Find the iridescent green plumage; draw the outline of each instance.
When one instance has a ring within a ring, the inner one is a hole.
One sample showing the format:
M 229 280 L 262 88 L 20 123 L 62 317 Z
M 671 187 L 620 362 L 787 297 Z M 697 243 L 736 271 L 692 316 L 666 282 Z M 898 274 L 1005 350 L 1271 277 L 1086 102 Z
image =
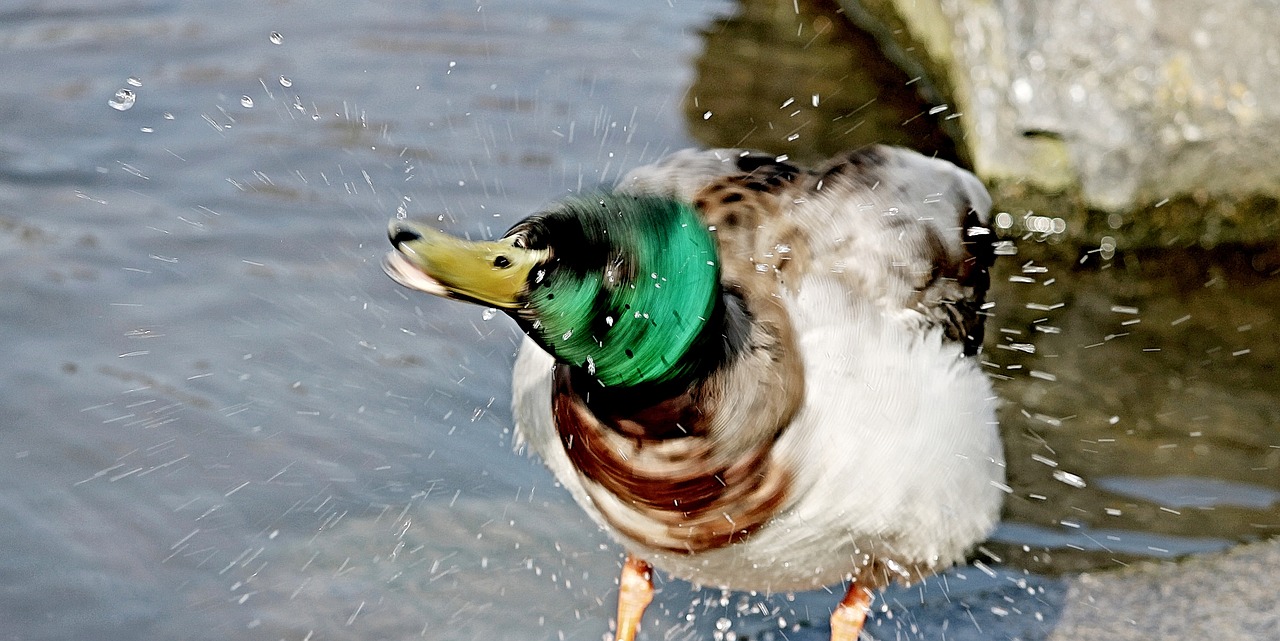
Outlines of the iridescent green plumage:
M 584 368 L 604 386 L 628 386 L 668 382 L 688 374 L 702 362 L 688 353 L 702 335 L 719 297 L 719 269 L 714 240 L 691 206 L 666 198 L 604 194 L 570 199 L 542 217 L 541 224 L 555 226 L 568 219 L 582 236 L 568 243 L 558 242 L 543 273 L 534 275 L 528 298 L 532 329 L 543 345 L 563 362 Z M 585 257 L 568 259 L 569 254 Z

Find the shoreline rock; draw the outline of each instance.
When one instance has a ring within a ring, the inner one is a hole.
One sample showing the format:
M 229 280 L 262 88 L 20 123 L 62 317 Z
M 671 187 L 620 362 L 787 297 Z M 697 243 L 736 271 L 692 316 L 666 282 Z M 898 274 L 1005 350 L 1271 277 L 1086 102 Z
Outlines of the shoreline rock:
M 1280 606 L 1275 597 L 1274 587 L 1280 562 L 1280 540 L 1241 545 L 1220 554 L 1190 557 L 1176 562 L 1148 562 L 1114 572 L 1082 574 L 1069 580 L 1060 618 L 1046 641 L 1138 641 L 1150 639 L 1210 638 L 1222 641 L 1242 641 L 1280 638 Z
M 968 0 L 840 0 L 848 19 L 877 37 L 890 57 L 910 74 L 920 74 L 952 111 L 962 113 L 960 145 L 1001 205 L 1017 217 L 1028 210 L 1067 220 L 1065 239 L 1081 246 L 1097 245 L 1102 234 L 1118 237 L 1124 247 L 1270 243 L 1280 239 L 1280 136 L 1280 83 L 1273 82 L 1280 64 L 1280 15 L 1262 0 L 1174 2 L 1170 0 L 1085 0 L 1075 3 L 1040 3 L 1029 0 L 975 2 Z

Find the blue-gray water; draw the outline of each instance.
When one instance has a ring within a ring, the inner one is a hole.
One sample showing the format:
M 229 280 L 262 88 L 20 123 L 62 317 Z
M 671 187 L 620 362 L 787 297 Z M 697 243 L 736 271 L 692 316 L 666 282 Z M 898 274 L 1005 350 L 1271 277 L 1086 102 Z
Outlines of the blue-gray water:
M 378 269 L 386 220 L 401 213 L 475 236 L 495 234 L 559 194 L 611 181 L 628 168 L 692 144 L 682 113 L 704 27 L 735 10 L 733 4 L 529 2 L 337 3 L 24 2 L 0 7 L 0 50 L 7 81 L 0 89 L 0 312 L 7 360 L 0 384 L 0 639 L 600 639 L 612 614 L 619 551 L 585 519 L 537 462 L 510 452 L 509 371 L 517 336 L 505 318 L 484 319 L 483 310 L 401 291 Z M 877 625 L 879 638 L 1035 638 L 1054 620 L 1055 581 L 986 560 L 996 570 L 964 569 L 923 587 L 890 591 Z M 832 595 L 729 595 L 665 582 L 643 630 L 646 638 L 823 638 Z M 1014 550 L 1098 550 L 1084 541 L 1115 536 L 1123 553 L 1153 556 L 1218 549 L 1240 535 L 1135 522 L 1112 530 L 1028 511 L 993 542 Z M 1116 464 L 1097 485 L 1153 510 L 1243 505 L 1263 514 L 1259 536 L 1275 531 L 1276 487 L 1273 467 L 1202 483 L 1171 471 L 1169 484 L 1126 478 L 1135 470 Z M 1035 386 L 1018 389 L 1010 414 L 1039 418 Z M 1235 438 L 1265 465 L 1274 433 Z M 1075 492 L 1037 461 L 1023 480 Z M 1008 308 L 1052 301 L 1005 284 Z M 1028 355 L 992 349 L 993 366 L 1007 368 Z M 126 111 L 108 105 L 123 88 L 135 96 Z M 1094 497 L 1074 508 L 1098 517 L 1102 503 Z M 1040 493 L 1014 484 L 1016 499 Z

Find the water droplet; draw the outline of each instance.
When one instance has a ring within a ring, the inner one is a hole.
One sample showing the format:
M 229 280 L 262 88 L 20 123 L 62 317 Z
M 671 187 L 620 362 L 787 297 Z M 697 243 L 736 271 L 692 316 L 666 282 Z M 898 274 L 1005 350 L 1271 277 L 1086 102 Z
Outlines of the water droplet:
M 606 316 L 605 320 L 607 325 L 611 327 L 613 326 L 614 322 L 614 318 L 611 316 Z
M 247 95 L 243 95 L 240 100 L 241 105 L 246 108 L 253 108 L 254 103 L 251 97 Z
M 789 244 L 780 243 L 775 246 L 775 251 L 779 254 L 786 254 L 790 253 L 792 248 Z
M 271 31 L 269 38 L 271 43 L 276 45 L 280 45 L 283 41 L 283 37 L 281 33 L 277 31 Z
M 587 359 L 587 372 L 591 375 L 595 375 L 597 370 L 596 365 L 592 357 L 588 356 Z
M 291 87 L 293 83 L 291 79 L 290 79 L 285 76 L 281 75 L 279 78 L 279 82 L 281 86 L 286 88 Z
M 130 76 L 126 81 L 127 84 L 136 88 L 142 87 L 142 81 L 135 76 Z
M 119 111 L 125 111 L 133 107 L 136 101 L 136 96 L 132 90 L 122 88 L 117 91 L 111 99 L 107 103 L 110 107 Z
M 1076 488 L 1082 488 L 1086 487 L 1086 482 L 1078 475 L 1059 469 L 1054 471 L 1052 475 L 1054 479 Z
M 1114 257 L 1117 246 L 1116 240 L 1110 236 L 1105 236 L 1101 239 L 1099 248 L 1101 257 L 1105 260 L 1109 260 Z
M 498 313 L 498 309 L 490 307 L 483 310 L 481 317 L 483 321 L 488 321 L 495 317 Z
M 717 630 L 722 632 L 729 629 L 731 627 L 732 623 L 730 619 L 722 617 L 716 621 L 715 626 Z
M 712 117 L 713 113 L 710 111 L 708 111 L 703 114 L 703 118 L 704 120 L 708 120 Z
M 1029 80 L 1025 78 L 1016 78 L 1011 85 L 1014 97 L 1019 103 L 1029 103 L 1032 99 L 1034 94 L 1034 90 Z
M 173 114 L 169 112 L 163 112 L 162 117 L 166 120 L 174 120 L 175 118 Z

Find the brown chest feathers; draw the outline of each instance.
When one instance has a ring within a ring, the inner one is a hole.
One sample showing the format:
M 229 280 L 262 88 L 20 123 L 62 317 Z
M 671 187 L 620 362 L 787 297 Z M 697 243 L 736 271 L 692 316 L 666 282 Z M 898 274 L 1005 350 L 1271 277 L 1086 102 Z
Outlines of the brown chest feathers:
M 774 433 L 736 447 L 729 447 L 717 433 L 715 402 L 702 397 L 706 391 L 696 388 L 635 413 L 597 415 L 573 387 L 568 366 L 557 366 L 553 390 L 553 413 L 562 444 L 603 516 L 619 532 L 650 547 L 678 553 L 694 553 L 722 547 L 744 539 L 774 516 L 787 502 L 792 477 L 788 470 L 770 455 L 772 444 L 785 425 L 778 426 Z

